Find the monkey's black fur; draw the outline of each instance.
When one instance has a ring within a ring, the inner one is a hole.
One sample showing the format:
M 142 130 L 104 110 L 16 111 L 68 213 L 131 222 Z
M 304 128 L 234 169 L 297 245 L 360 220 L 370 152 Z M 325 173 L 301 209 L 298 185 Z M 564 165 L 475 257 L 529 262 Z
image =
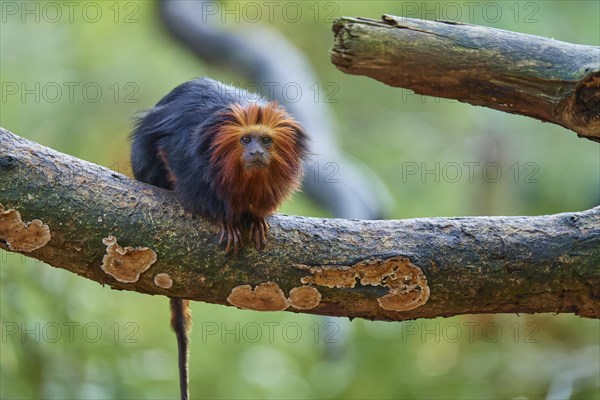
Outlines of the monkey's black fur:
M 178 361 L 180 384 L 181 400 L 188 400 L 189 395 L 188 386 L 189 379 L 188 374 L 189 332 L 191 322 L 188 303 L 186 301 L 179 298 L 170 298 L 171 324 L 176 336 L 178 345 Z
M 231 87 L 207 78 L 200 78 L 182 84 L 174 89 L 137 120 L 136 128 L 132 134 L 132 162 L 133 172 L 136 179 L 165 189 L 174 189 L 183 207 L 188 211 L 208 217 L 221 222 L 233 215 L 226 202 L 218 197 L 216 189 L 216 167 L 210 161 L 212 141 L 218 127 L 229 122 L 225 116 L 231 105 L 236 104 L 243 107 L 254 103 L 262 106 L 268 104 L 262 98 L 239 89 Z M 189 338 L 188 332 L 191 322 L 188 302 L 181 299 L 171 298 L 171 325 L 176 334 L 178 343 L 181 399 L 188 400 L 188 370 L 187 366 Z M 302 142 L 297 144 L 304 150 L 306 144 Z
M 214 171 L 209 159 L 211 140 L 210 132 L 225 121 L 222 115 L 231 103 L 244 104 L 251 102 L 264 104 L 264 100 L 259 97 L 207 78 L 200 78 L 182 84 L 174 89 L 137 120 L 136 128 L 132 134 L 132 144 L 131 155 L 133 172 L 136 179 L 159 187 L 175 190 L 180 201 L 186 210 L 216 219 L 223 219 L 226 215 L 225 203 L 216 196 L 214 184 Z M 171 303 L 172 326 L 178 341 L 181 399 L 188 399 L 188 370 L 187 365 L 189 342 L 187 331 L 190 325 L 188 305 L 180 299 L 172 298 Z
M 276 103 L 270 103 L 258 96 L 207 78 L 200 78 L 184 83 L 174 89 L 137 120 L 137 124 L 132 136 L 132 166 L 135 179 L 160 187 L 174 190 L 183 207 L 190 212 L 208 217 L 222 224 L 220 243 L 226 240 L 226 253 L 233 247 L 234 255 L 243 244 L 242 233 L 246 227 L 248 236 L 258 250 L 262 249 L 270 227 L 265 218 L 272 214 L 288 195 L 299 188 L 302 174 L 302 161 L 306 159 L 308 148 L 308 138 L 299 124 Z M 171 298 L 171 325 L 177 336 L 179 352 L 181 399 L 188 399 L 188 332 L 192 322 L 188 300 Z
M 175 190 L 182 205 L 189 211 L 219 220 L 225 217 L 227 212 L 224 202 L 217 197 L 215 189 L 215 171 L 210 161 L 211 132 L 218 126 L 227 122 L 221 113 L 227 111 L 229 105 L 236 103 L 243 106 L 252 103 L 264 105 L 266 101 L 260 97 L 240 89 L 228 86 L 208 78 L 199 78 L 179 85 L 163 98 L 151 109 L 138 119 L 136 128 L 132 135 L 132 164 L 134 176 L 138 180 L 161 187 Z M 174 184 L 169 178 L 169 169 L 177 179 Z M 166 158 L 167 167 L 159 156 L 161 149 Z

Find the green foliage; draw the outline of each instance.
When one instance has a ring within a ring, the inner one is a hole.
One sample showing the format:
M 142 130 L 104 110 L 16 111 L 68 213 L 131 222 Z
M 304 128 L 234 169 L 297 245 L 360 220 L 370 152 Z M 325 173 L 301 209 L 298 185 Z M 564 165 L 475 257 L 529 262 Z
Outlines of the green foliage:
M 540 214 L 587 209 L 600 201 L 600 161 L 599 146 L 551 124 L 441 99 L 426 98 L 361 77 L 343 75 L 329 63 L 328 51 L 332 38 L 328 16 L 355 15 L 376 18 L 385 13 L 415 17 L 454 19 L 460 10 L 460 21 L 598 46 L 598 3 L 590 1 L 500 2 L 345 2 L 299 2 L 301 18 L 283 12 L 286 2 L 277 3 L 272 24 L 265 7 L 258 23 L 245 4 L 229 2 L 223 28 L 233 31 L 267 25 L 284 33 L 309 57 L 319 75 L 320 101 L 336 118 L 336 135 L 342 149 L 371 167 L 383 179 L 396 201 L 390 218 L 462 215 Z M 205 304 L 194 304 L 195 326 L 192 338 L 191 393 L 206 398 L 539 398 L 563 391 L 577 400 L 600 397 L 600 322 L 569 316 L 478 316 L 398 323 L 323 318 L 289 313 L 258 313 Z M 63 2 L 2 2 L 0 49 L 0 126 L 53 148 L 128 174 L 128 138 L 132 114 L 151 106 L 172 87 L 195 76 L 206 75 L 229 82 L 244 81 L 195 59 L 167 36 L 159 24 L 153 2 L 96 2 L 103 15 L 97 22 L 87 3 L 75 2 L 72 21 Z M 0 398 L 105 399 L 111 398 L 162 399 L 177 395 L 175 339 L 168 327 L 168 302 L 163 298 L 118 292 L 18 255 L 0 251 L 1 316 Z M 328 215 L 301 194 L 281 210 L 289 214 Z M 54 12 L 44 4 L 56 3 L 63 15 L 56 22 Z M 333 82 L 335 94 L 323 86 Z M 26 3 L 33 14 L 22 14 Z M 236 13 L 245 24 L 235 24 Z M 326 93 L 334 102 L 323 101 Z

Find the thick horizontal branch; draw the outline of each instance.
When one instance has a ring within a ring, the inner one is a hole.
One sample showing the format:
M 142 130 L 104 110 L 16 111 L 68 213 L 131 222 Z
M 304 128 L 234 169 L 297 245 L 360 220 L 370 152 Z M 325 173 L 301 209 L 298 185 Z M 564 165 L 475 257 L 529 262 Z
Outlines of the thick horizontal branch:
M 272 228 L 266 248 L 261 254 L 252 248 L 245 248 L 236 256 L 224 254 L 217 244 L 218 227 L 203 219 L 185 213 L 171 192 L 141 183 L 102 167 L 54 151 L 0 129 L 0 203 L 5 207 L 0 212 L 0 247 L 22 253 L 114 288 L 158 295 L 177 296 L 219 304 L 246 304 L 256 300 L 264 309 L 287 308 L 286 299 L 260 298 L 281 289 L 284 296 L 296 297 L 296 308 L 288 307 L 290 311 L 385 320 L 397 320 L 476 313 L 533 313 L 540 312 L 573 313 L 589 317 L 600 318 L 600 207 L 583 212 L 533 217 L 432 218 L 382 221 L 366 221 L 310 218 L 276 215 L 269 219 Z M 417 294 L 429 293 L 422 306 L 406 311 L 398 311 L 390 294 L 393 288 L 401 291 L 420 280 Z M 150 264 L 155 258 L 154 263 L 138 277 L 121 274 L 119 281 L 105 272 L 137 262 Z M 8 220 L 16 218 L 16 213 L 18 209 L 24 222 L 40 219 L 21 231 Z M 143 246 L 152 250 L 128 249 L 128 254 L 113 245 L 115 240 L 122 246 Z M 401 283 L 397 279 L 405 267 L 411 271 Z M 247 285 L 254 287 L 260 284 L 262 292 L 253 293 Z M 106 258 L 116 257 L 107 268 Z M 425 278 L 417 276 L 419 267 Z
M 453 99 L 472 104 L 523 115 L 563 126 L 590 140 L 600 141 L 600 47 L 573 44 L 547 38 L 472 25 L 445 21 L 430 21 L 384 15 L 381 20 L 342 17 L 333 24 L 335 37 L 331 55 L 332 62 L 342 71 L 349 74 L 368 76 L 392 86 L 407 88 L 419 94 Z

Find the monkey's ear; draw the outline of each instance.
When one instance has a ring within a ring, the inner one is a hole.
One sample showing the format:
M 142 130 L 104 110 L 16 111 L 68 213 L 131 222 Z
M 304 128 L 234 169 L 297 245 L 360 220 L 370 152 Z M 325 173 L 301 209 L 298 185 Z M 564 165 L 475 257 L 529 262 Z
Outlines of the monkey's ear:
M 282 124 L 294 132 L 294 138 L 296 143 L 296 147 L 298 154 L 302 160 L 306 160 L 309 156 L 310 138 L 300 123 L 286 110 L 282 106 L 281 109 L 284 115 L 282 119 Z
M 275 100 L 268 103 L 263 114 L 264 121 L 267 125 L 271 123 L 274 128 L 285 128 L 285 130 L 293 132 L 293 136 L 295 144 L 295 152 L 302 160 L 306 160 L 309 155 L 309 145 L 310 139 L 304 129 L 300 124 L 283 106 L 279 105 L 278 101 Z
M 239 124 L 237 121 L 237 115 L 234 109 L 228 108 L 224 111 L 214 113 L 207 118 L 203 124 L 203 128 L 202 130 L 208 133 L 210 137 L 217 135 L 224 129 L 230 128 Z
M 296 123 L 296 127 L 294 127 L 297 146 L 299 150 L 300 157 L 303 161 L 307 161 L 310 155 L 310 138 L 302 126 Z

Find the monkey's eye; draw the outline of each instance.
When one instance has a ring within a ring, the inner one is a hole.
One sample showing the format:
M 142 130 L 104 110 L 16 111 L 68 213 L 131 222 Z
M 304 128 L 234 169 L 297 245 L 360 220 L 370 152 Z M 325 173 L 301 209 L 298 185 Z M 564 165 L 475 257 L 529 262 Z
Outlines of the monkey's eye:
M 251 137 L 249 136 L 244 136 L 241 138 L 241 142 L 244 144 L 249 144 L 251 141 Z
M 269 137 L 265 136 L 264 138 L 263 136 L 261 140 L 264 145 L 270 145 L 272 143 L 272 139 Z

